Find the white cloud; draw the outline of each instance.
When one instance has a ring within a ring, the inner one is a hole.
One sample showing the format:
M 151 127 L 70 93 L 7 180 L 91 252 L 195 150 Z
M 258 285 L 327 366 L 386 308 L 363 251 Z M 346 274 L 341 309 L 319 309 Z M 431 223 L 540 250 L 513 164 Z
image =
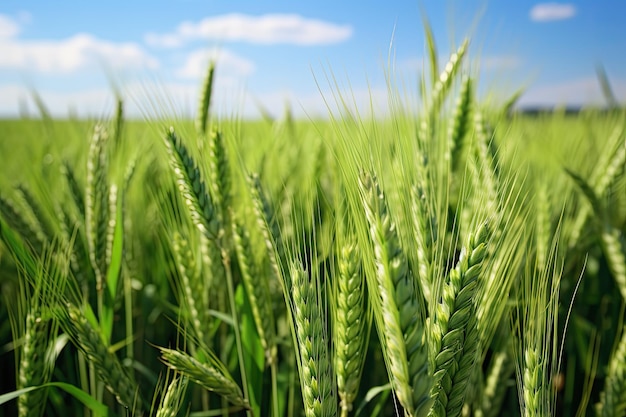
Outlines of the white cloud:
M 14 38 L 20 31 L 20 25 L 8 16 L 0 14 L 0 39 Z
M 576 8 L 573 4 L 557 3 L 542 3 L 534 6 L 529 13 L 531 20 L 538 22 L 543 22 L 568 19 L 576 15 Z
M 179 25 L 175 32 L 164 34 L 149 33 L 144 37 L 147 43 L 154 46 L 169 47 L 177 47 L 187 42 L 199 39 L 212 39 L 222 41 L 239 41 L 260 44 L 279 44 L 314 45 L 336 43 L 346 40 L 352 35 L 353 29 L 348 25 L 341 25 L 314 19 L 308 19 L 296 14 L 268 14 L 260 16 L 253 16 L 233 13 L 219 16 L 208 17 L 196 23 L 192 22 L 184 22 Z
M 158 61 L 147 53 L 137 44 L 129 42 L 116 43 L 98 39 L 89 34 L 81 33 L 62 40 L 22 40 L 17 37 L 20 31 L 20 26 L 15 20 L 0 14 L 0 68 L 23 70 L 31 70 L 43 73 L 71 73 L 88 68 L 107 67 L 115 69 L 128 68 L 148 68 L 153 69 L 158 67 Z
M 212 51 L 200 50 L 193 51 L 189 54 L 184 65 L 176 71 L 176 75 L 182 78 L 200 78 L 204 76 L 208 67 L 210 61 L 216 62 L 216 72 L 219 74 L 226 74 L 237 77 L 244 77 L 253 73 L 255 69 L 254 63 L 228 50 L 221 49 Z
M 596 77 L 589 77 L 570 80 L 550 85 L 541 85 L 530 88 L 520 99 L 518 104 L 520 107 L 537 106 L 544 106 L 567 105 L 573 106 L 596 105 L 602 106 L 607 105 Z M 610 81 L 617 100 L 621 103 L 625 103 L 626 99 L 626 80 L 615 79 Z
M 0 67 L 19 69 L 33 69 L 40 72 L 49 73 L 70 73 L 78 70 L 97 66 L 104 63 L 115 68 L 158 68 L 158 61 L 149 55 L 136 44 L 132 43 L 114 43 L 97 39 L 89 34 L 78 34 L 69 38 L 58 41 L 47 40 L 27 41 L 0 41 Z

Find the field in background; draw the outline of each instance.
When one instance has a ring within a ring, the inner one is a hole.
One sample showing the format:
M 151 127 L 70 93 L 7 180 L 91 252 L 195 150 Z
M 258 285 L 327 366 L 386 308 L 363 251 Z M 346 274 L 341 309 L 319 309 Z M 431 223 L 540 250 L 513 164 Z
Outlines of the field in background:
M 509 113 L 513 101 L 500 108 L 488 108 L 474 98 L 476 80 L 463 69 L 464 44 L 444 69 L 431 57 L 431 75 L 424 76 L 421 112 L 407 113 L 397 91 L 390 116 L 384 120 L 364 119 L 346 113 L 326 121 L 297 121 L 289 117 L 256 121 L 213 120 L 210 113 L 211 69 L 208 74 L 196 121 L 125 121 L 121 105 L 110 121 L 10 120 L 0 121 L 0 370 L 0 415 L 195 415 L 348 415 L 473 416 L 624 415 L 626 404 L 626 336 L 623 323 L 626 294 L 626 111 L 539 114 L 533 117 Z

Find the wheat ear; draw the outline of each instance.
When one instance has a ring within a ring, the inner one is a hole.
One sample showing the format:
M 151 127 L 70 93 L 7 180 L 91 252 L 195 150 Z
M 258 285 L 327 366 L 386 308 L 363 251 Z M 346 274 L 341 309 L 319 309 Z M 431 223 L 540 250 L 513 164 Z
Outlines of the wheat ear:
M 112 183 L 109 188 L 108 197 L 108 213 L 107 226 L 105 236 L 106 236 L 105 253 L 105 264 L 107 269 L 111 262 L 113 254 L 113 248 L 115 237 L 115 232 L 117 224 L 118 208 L 118 198 L 121 198 L 121 192 L 118 192 L 118 186 Z M 112 288 L 113 294 L 118 289 Z
M 450 126 L 448 135 L 449 139 L 450 166 L 452 171 L 458 171 L 462 153 L 464 148 L 464 139 L 469 129 L 469 122 L 472 109 L 473 85 L 472 78 L 464 75 L 461 86 L 461 90 L 457 99 L 456 107 L 454 111 L 453 122 Z
M 260 181 L 258 174 L 250 174 L 247 179 L 249 191 L 252 201 L 252 205 L 255 216 L 256 223 L 263 237 L 271 272 L 275 282 L 281 283 L 283 291 L 291 284 L 284 282 L 284 278 L 288 280 L 288 276 L 284 276 L 281 272 L 281 265 L 280 260 L 284 251 L 283 248 L 279 230 L 275 222 L 272 208 L 268 199 L 266 196 Z
M 589 202 L 596 215 L 596 223 L 600 228 L 599 234 L 602 248 L 610 270 L 622 295 L 623 299 L 626 300 L 626 257 L 624 253 L 624 247 L 620 238 L 621 231 L 609 223 L 608 215 L 606 207 L 602 204 L 598 195 L 587 181 L 578 175 L 566 169 L 567 173 L 575 182 Z
M 522 379 L 523 383 L 522 393 L 524 402 L 523 408 L 525 417 L 537 417 L 542 416 L 544 385 L 543 359 L 540 355 L 535 347 L 529 346 L 524 350 L 524 366 Z
M 428 371 L 428 357 L 424 331 L 424 301 L 410 267 L 406 256 L 401 247 L 396 227 L 390 216 L 385 198 L 374 175 L 362 173 L 358 179 L 366 218 L 369 224 L 370 236 L 374 246 L 375 264 L 375 277 L 368 281 L 369 292 L 375 314 L 376 321 L 391 382 L 398 400 L 409 416 L 423 415 L 430 407 L 429 389 L 431 382 Z
M 495 169 L 497 165 L 489 146 L 493 146 L 493 134 L 488 131 L 485 119 L 482 113 L 479 109 L 474 109 L 474 126 L 475 138 L 474 142 L 477 162 L 477 177 L 480 181 L 480 188 L 484 190 L 486 197 L 479 201 L 484 204 L 485 213 L 492 214 L 496 209 L 498 200 L 497 196 L 498 190 L 498 186 L 497 177 Z
M 188 242 L 180 233 L 176 232 L 173 239 L 173 247 L 180 284 L 179 286 L 190 316 L 189 318 L 191 326 L 198 340 L 204 343 L 208 343 L 208 339 L 206 331 L 210 322 L 208 299 L 208 291 L 201 276 L 201 271 L 193 252 Z
M 222 133 L 218 131 L 212 131 L 209 138 L 209 182 L 216 207 L 218 207 L 221 215 L 221 222 L 224 227 L 230 226 L 231 194 L 231 176 L 228 157 Z
M 418 266 L 417 270 L 421 284 L 428 287 L 428 292 L 424 290 L 427 296 L 430 293 L 434 274 L 433 267 L 433 249 L 436 245 L 438 236 L 437 233 L 437 220 L 431 209 L 425 187 L 418 185 L 413 188 L 413 198 L 411 204 L 411 211 L 415 234 L 415 242 Z
M 290 269 L 292 288 L 292 304 L 294 312 L 295 329 L 299 355 L 299 361 L 300 381 L 306 416 L 311 417 L 334 416 L 336 412 L 336 403 L 333 393 L 331 366 L 331 362 L 328 352 L 328 343 L 325 325 L 322 317 L 323 311 L 318 287 L 315 280 L 310 280 L 308 274 L 299 262 L 293 262 Z
M 161 355 L 163 361 L 169 368 L 199 385 L 205 389 L 222 396 L 234 405 L 249 409 L 249 402 L 244 398 L 240 388 L 228 373 L 225 367 L 212 355 L 208 355 L 209 363 L 204 363 L 186 353 L 171 349 L 160 347 Z
M 255 262 L 249 235 L 246 229 L 241 224 L 234 224 L 232 229 L 237 256 L 243 281 L 245 286 L 256 327 L 263 347 L 265 352 L 267 366 L 275 363 L 277 354 L 275 324 L 269 289 L 268 277 L 260 272 Z
M 444 100 L 449 90 L 453 80 L 458 70 L 469 45 L 469 39 L 466 38 L 456 52 L 451 55 L 449 60 L 444 69 L 439 76 L 439 78 L 434 84 L 431 98 L 429 112 L 434 116 L 439 111 Z
M 626 145 L 624 128 L 621 126 L 616 128 L 607 142 L 608 145 L 604 147 L 604 152 L 596 163 L 595 168 L 589 179 L 589 186 L 598 198 L 602 197 L 609 186 L 622 171 L 626 161 Z M 589 217 L 592 208 L 587 205 L 583 205 L 578 212 L 573 224 L 570 236 L 569 246 L 572 247 L 578 243 L 583 228 Z
M 178 416 L 188 384 L 188 378 L 183 376 L 181 377 L 176 377 L 168 384 L 164 395 L 162 396 L 159 407 L 156 412 L 156 417 L 174 417 Z
M 170 156 L 170 164 L 175 174 L 179 191 L 188 209 L 194 225 L 210 240 L 214 240 L 218 238 L 220 229 L 220 222 L 214 204 L 196 163 L 189 151 L 182 141 L 175 133 L 171 127 L 165 136 L 165 143 Z
M 486 244 L 488 236 L 488 228 L 484 223 L 470 236 L 467 246 L 463 248 L 457 265 L 449 274 L 442 291 L 442 301 L 437 307 L 433 328 L 433 352 L 435 356 L 435 382 L 431 392 L 435 400 L 430 412 L 430 416 L 459 416 L 464 402 L 465 392 L 477 359 L 479 342 L 476 314 L 475 298 L 479 284 L 481 266 L 486 253 Z
M 49 221 L 41 206 L 27 186 L 20 184 L 17 188 L 23 200 L 33 216 L 33 223 L 37 229 L 44 237 L 46 242 L 52 242 L 56 236 L 52 226 Z
M 68 161 L 64 161 L 61 169 L 63 174 L 66 179 L 68 186 L 70 190 L 70 194 L 73 200 L 77 210 L 80 215 L 84 217 L 85 211 L 85 203 L 84 199 L 83 194 L 84 187 L 80 184 L 77 179 L 73 169 Z
M 90 145 L 87 166 L 87 186 L 85 196 L 85 213 L 86 233 L 91 264 L 96 276 L 97 291 L 102 291 L 106 272 L 106 235 L 109 218 L 107 213 L 109 200 L 109 189 L 107 183 L 108 157 L 106 150 L 108 135 L 103 126 L 96 126 Z
M 334 323 L 334 361 L 337 378 L 337 386 L 341 409 L 341 417 L 347 417 L 357 396 L 366 354 L 369 331 L 369 320 L 365 295 L 365 281 L 360 253 L 356 242 L 349 242 L 344 245 L 339 254 L 338 276 L 336 277 Z
M 76 346 L 87 358 L 97 372 L 100 378 L 107 388 L 116 398 L 119 403 L 126 407 L 139 412 L 144 409 L 142 401 L 137 392 L 137 384 L 134 379 L 124 368 L 116 355 L 107 347 L 100 334 L 93 326 L 82 311 L 77 306 L 69 305 L 65 308 L 61 308 L 56 310 L 60 325 L 74 342 Z
M 210 107 L 212 95 L 214 75 L 215 65 L 212 61 L 207 69 L 202 88 L 202 93 L 198 105 L 198 109 L 196 117 L 196 128 L 199 134 L 203 135 L 207 133 L 207 128 L 210 112 Z
M 46 242 L 45 236 L 34 227 L 27 219 L 16 207 L 14 203 L 8 199 L 0 195 L 0 214 L 9 227 L 17 233 L 24 241 L 27 244 L 37 253 L 41 252 Z
M 41 385 L 49 382 L 53 369 L 46 357 L 51 340 L 54 336 L 54 329 L 52 321 L 43 317 L 40 310 L 31 308 L 26 315 L 24 334 L 19 363 L 18 380 L 18 389 Z M 21 395 L 18 399 L 18 412 L 20 417 L 38 417 L 43 414 L 47 396 L 47 389 L 40 389 Z

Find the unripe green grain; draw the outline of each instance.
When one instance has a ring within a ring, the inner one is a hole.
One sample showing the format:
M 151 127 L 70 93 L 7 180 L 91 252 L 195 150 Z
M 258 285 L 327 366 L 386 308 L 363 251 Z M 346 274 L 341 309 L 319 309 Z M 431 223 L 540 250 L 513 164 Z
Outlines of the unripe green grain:
M 265 351 L 266 363 L 268 365 L 275 363 L 277 353 L 275 323 L 269 290 L 268 276 L 261 274 L 255 262 L 248 232 L 241 224 L 233 224 L 233 234 L 235 247 L 242 277 L 246 290 L 261 343 Z
M 205 286 L 201 275 L 201 271 L 193 252 L 187 240 L 179 233 L 175 233 L 173 240 L 173 249 L 180 282 L 179 286 L 189 317 L 189 321 L 197 339 L 204 343 L 209 343 L 207 332 L 210 321 L 208 298 L 209 289 Z
M 17 388 L 20 389 L 42 385 L 50 381 L 53 368 L 46 357 L 53 334 L 53 326 L 51 320 L 42 318 L 39 311 L 31 310 L 26 315 L 24 332 L 18 369 L 18 381 Z M 23 417 L 40 417 L 44 411 L 47 397 L 47 388 L 28 392 L 18 397 L 18 416 Z
M 119 403 L 128 408 L 140 412 L 143 408 L 143 404 L 137 393 L 138 386 L 133 377 L 128 373 L 114 353 L 109 350 L 98 331 L 92 325 L 81 310 L 75 306 L 69 305 L 56 311 L 61 326 L 74 342 L 77 348 L 81 350 L 91 364 L 106 387 L 116 398 Z
M 183 376 L 181 377 L 176 377 L 168 384 L 164 395 L 162 396 L 159 407 L 156 412 L 156 417 L 177 417 L 181 407 L 188 384 L 188 378 Z
M 461 160 L 461 154 L 464 148 L 464 139 L 469 129 L 470 114 L 472 110 L 473 86 L 471 77 L 465 75 L 462 81 L 461 88 L 452 120 L 449 131 L 449 142 L 450 164 L 452 171 L 457 171 Z
M 425 382 L 429 380 L 427 352 L 424 333 L 424 301 L 408 263 L 407 257 L 400 246 L 400 242 L 396 227 L 390 216 L 385 198 L 375 177 L 363 172 L 359 178 L 359 183 L 365 216 L 369 224 L 370 234 L 374 247 L 375 275 L 368 285 L 370 298 L 374 307 L 375 315 L 390 378 L 398 400 L 408 415 L 413 416 L 423 415 L 430 407 L 428 386 Z
M 215 67 L 215 63 L 211 62 L 206 72 L 198 106 L 198 109 L 196 117 L 196 128 L 199 134 L 206 135 L 207 130 L 212 93 Z
M 486 244 L 489 234 L 487 224 L 482 224 L 470 237 L 466 246 L 462 250 L 458 264 L 449 274 L 448 279 L 444 284 L 441 301 L 437 308 L 433 325 L 433 352 L 437 352 L 435 356 L 435 381 L 430 393 L 435 400 L 429 416 L 457 416 L 461 413 L 467 387 L 472 375 L 477 358 L 479 345 L 479 335 L 477 325 L 475 296 L 478 289 L 481 266 L 486 253 Z
M 350 412 L 357 395 L 366 354 L 369 318 L 366 314 L 365 290 L 364 286 L 365 281 L 361 263 L 361 255 L 356 244 L 352 242 L 344 245 L 339 254 L 339 261 L 335 299 L 334 344 L 335 359 L 334 361 L 337 378 L 338 394 L 340 399 L 341 415 L 345 417 Z
M 193 357 L 181 351 L 160 347 L 163 362 L 171 369 L 199 385 L 205 389 L 222 396 L 235 405 L 248 409 L 249 405 L 248 401 L 244 398 L 240 388 L 228 373 L 223 365 L 216 362 L 215 357 L 211 363 L 204 363 Z
M 453 80 L 458 71 L 458 70 L 469 45 L 469 39 L 465 39 L 456 52 L 451 55 L 449 60 L 444 69 L 439 76 L 439 79 L 435 82 L 431 96 L 430 106 L 429 111 L 432 116 L 436 115 L 439 111 L 444 100 L 449 90 Z
M 108 223 L 109 189 L 107 184 L 108 158 L 106 147 L 108 135 L 103 126 L 96 126 L 90 145 L 87 166 L 87 186 L 85 196 L 85 215 L 86 233 L 91 264 L 96 276 L 97 291 L 102 291 L 106 272 L 106 240 Z
M 315 280 L 310 280 L 307 273 L 298 262 L 293 262 L 290 269 L 292 288 L 292 294 L 293 312 L 299 357 L 300 381 L 306 417 L 319 417 L 334 416 L 336 412 L 336 401 L 334 397 L 332 381 L 331 359 L 328 353 L 328 341 L 322 314 L 323 310 L 318 287 Z
M 179 191 L 189 211 L 191 217 L 194 224 L 208 239 L 213 240 L 218 238 L 220 229 L 220 223 L 216 209 L 194 158 L 190 155 L 189 151 L 182 141 L 175 133 L 171 127 L 165 136 L 165 143 L 170 156 L 170 164 L 175 174 Z

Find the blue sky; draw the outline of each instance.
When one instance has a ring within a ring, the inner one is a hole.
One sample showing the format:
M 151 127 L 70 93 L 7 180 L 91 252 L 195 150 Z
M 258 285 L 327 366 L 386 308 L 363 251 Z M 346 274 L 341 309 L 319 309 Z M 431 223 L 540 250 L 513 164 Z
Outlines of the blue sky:
M 499 100 L 525 86 L 527 90 L 520 105 L 599 104 L 603 101 L 594 70 L 600 62 L 605 68 L 619 101 L 626 103 L 626 3 L 622 0 L 553 2 L 488 0 L 443 0 L 333 1 L 299 2 L 293 1 L 109 0 L 104 2 L 29 0 L 3 0 L 0 6 L 0 116 L 17 115 L 24 108 L 34 112 L 28 89 L 36 89 L 54 115 L 105 116 L 112 111 L 114 86 L 119 87 L 127 101 L 127 109 L 133 117 L 151 113 L 151 106 L 187 115 L 194 113 L 200 82 L 209 59 L 217 59 L 215 110 L 224 115 L 258 116 L 258 103 L 277 116 L 289 102 L 297 115 L 322 115 L 328 112 L 324 99 L 332 99 L 334 91 L 349 92 L 358 103 L 386 102 L 385 72 L 389 67 L 390 43 L 393 69 L 409 94 L 417 95 L 414 82 L 424 69 L 425 44 L 421 22 L 423 11 L 431 22 L 439 51 L 441 67 L 466 35 L 472 39 L 465 70 L 479 76 L 481 97 Z

